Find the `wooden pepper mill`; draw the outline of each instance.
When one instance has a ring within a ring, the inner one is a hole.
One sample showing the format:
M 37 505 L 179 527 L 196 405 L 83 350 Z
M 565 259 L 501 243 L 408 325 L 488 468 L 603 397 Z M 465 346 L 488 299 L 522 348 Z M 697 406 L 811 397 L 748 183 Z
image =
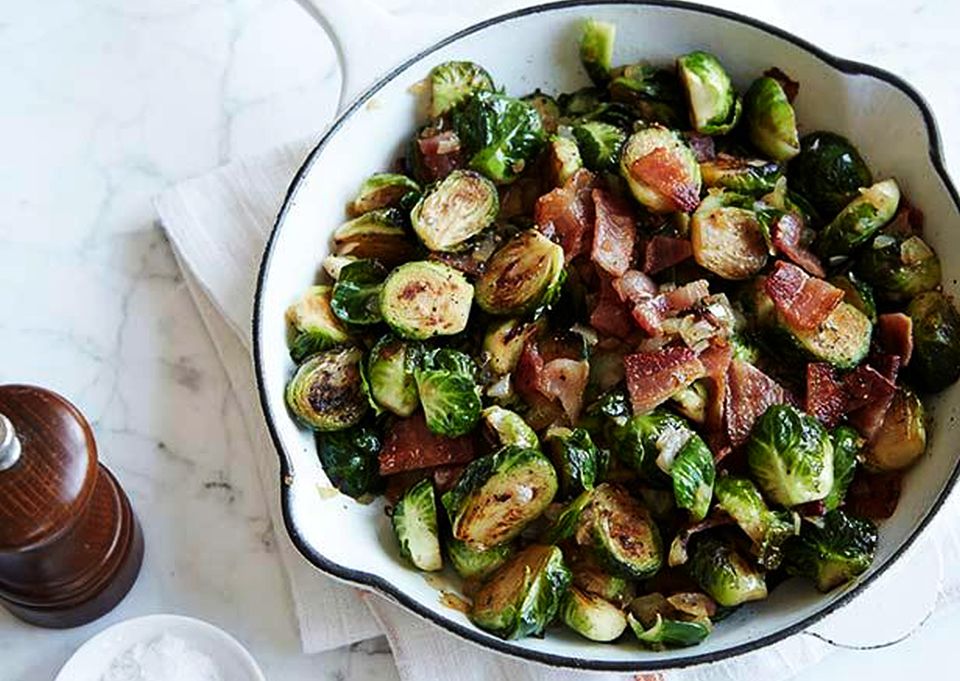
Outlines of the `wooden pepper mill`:
M 98 463 L 96 443 L 89 423 L 71 403 L 51 391 L 31 386 L 5 385 L 0 386 L 0 602 L 19 618 L 39 626 L 55 628 L 75 627 L 100 617 L 118 604 L 135 582 L 143 557 L 142 531 L 123 490 L 108 470 Z

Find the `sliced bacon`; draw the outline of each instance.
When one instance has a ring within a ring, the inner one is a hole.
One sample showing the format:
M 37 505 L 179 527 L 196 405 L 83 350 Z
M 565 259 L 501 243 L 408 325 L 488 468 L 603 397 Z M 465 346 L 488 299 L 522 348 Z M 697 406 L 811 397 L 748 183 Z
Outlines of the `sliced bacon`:
M 874 520 L 883 520 L 891 517 L 895 511 L 900 497 L 903 471 L 871 474 L 858 469 L 845 498 L 844 508 L 853 515 Z
M 719 344 L 714 343 L 698 355 L 705 368 L 705 383 L 708 393 L 707 411 L 705 425 L 708 432 L 720 433 L 723 428 L 723 420 L 727 378 L 729 367 L 733 357 L 733 347 L 727 344 Z
M 868 441 L 872 440 L 878 431 L 895 393 L 896 387 L 894 382 L 870 366 L 862 365 L 845 377 L 844 384 L 847 395 L 848 420 Z
M 589 231 L 595 220 L 593 202 L 591 193 L 595 185 L 595 176 L 587 169 L 580 169 L 570 177 L 564 185 L 545 194 L 538 199 L 534 213 L 535 222 L 539 230 L 557 241 L 564 250 L 565 261 L 568 262 L 588 250 Z
M 642 300 L 634 305 L 632 312 L 634 319 L 640 327 L 650 335 L 655 336 L 661 333 L 664 320 L 691 309 L 709 294 L 709 283 L 705 280 L 698 280 L 675 289 L 659 294 L 653 298 Z
M 822 279 L 811 277 L 795 265 L 782 261 L 777 261 L 773 273 L 765 279 L 764 285 L 767 293 L 773 301 L 777 309 L 791 327 L 798 329 L 811 330 L 818 327 L 842 301 L 844 294 L 842 290 L 831 285 Z
M 912 319 L 908 315 L 901 313 L 887 313 L 879 315 L 877 326 L 877 337 L 879 345 L 886 353 L 900 357 L 902 367 L 908 365 L 912 355 L 913 347 Z
M 699 203 L 698 187 L 690 182 L 685 169 L 673 154 L 665 147 L 659 147 L 632 162 L 629 169 L 632 177 L 654 189 L 675 211 L 692 212 Z
M 379 467 L 381 475 L 390 475 L 401 472 L 452 464 L 464 464 L 474 459 L 474 442 L 469 436 L 449 438 L 432 433 L 427 427 L 423 414 L 418 413 L 408 418 L 395 420 L 388 427 L 382 448 L 379 454 Z
M 637 270 L 628 270 L 619 278 L 612 281 L 612 286 L 619 296 L 622 301 L 626 302 L 637 303 L 650 298 L 656 295 L 658 290 L 657 284 L 647 275 Z
M 630 205 L 614 195 L 599 189 L 594 189 L 591 194 L 594 206 L 595 219 L 591 258 L 598 267 L 615 277 L 623 275 L 630 267 L 633 252 L 637 234 L 636 220 Z
M 819 419 L 827 428 L 834 428 L 847 411 L 847 395 L 841 382 L 837 380 L 833 367 L 825 363 L 809 363 L 806 370 L 806 396 L 803 410 Z
M 464 161 L 459 138 L 453 130 L 439 131 L 416 140 L 419 148 L 423 174 L 426 181 L 431 182 L 443 179 L 455 169 L 462 167 Z
M 558 399 L 571 422 L 576 422 L 582 409 L 583 399 L 589 376 L 589 363 L 584 360 L 576 360 L 560 358 L 548 362 L 544 365 L 540 380 L 540 392 L 550 398 Z
M 635 329 L 628 309 L 609 281 L 603 277 L 600 286 L 600 292 L 596 299 L 590 318 L 590 325 L 599 332 L 604 335 L 623 339 L 629 336 Z
M 651 410 L 668 399 L 677 392 L 705 374 L 705 367 L 693 351 L 685 347 L 669 347 L 653 352 L 642 352 L 624 356 L 624 362 L 626 381 L 634 413 L 644 413 Z
M 649 239 L 645 245 L 643 271 L 647 274 L 653 275 L 688 259 L 692 256 L 693 252 L 691 242 L 687 239 L 683 239 L 658 235 Z
M 775 248 L 795 264 L 800 266 L 811 275 L 822 278 L 827 275 L 818 257 L 800 244 L 803 227 L 803 219 L 795 213 L 790 212 L 782 215 L 773 222 L 772 229 L 772 241 Z
M 531 399 L 540 395 L 541 378 L 544 366 L 544 360 L 539 351 L 538 345 L 535 339 L 531 338 L 525 342 L 513 377 L 515 389 L 518 395 L 526 400 Z
M 901 365 L 901 358 L 897 355 L 882 353 L 873 353 L 868 360 L 867 364 L 872 367 L 891 382 L 896 383 Z
M 757 419 L 772 405 L 786 403 L 786 394 L 783 388 L 773 379 L 749 363 L 735 358 L 731 363 L 727 379 L 725 413 L 726 429 L 731 445 L 735 448 L 745 443 L 749 436 Z

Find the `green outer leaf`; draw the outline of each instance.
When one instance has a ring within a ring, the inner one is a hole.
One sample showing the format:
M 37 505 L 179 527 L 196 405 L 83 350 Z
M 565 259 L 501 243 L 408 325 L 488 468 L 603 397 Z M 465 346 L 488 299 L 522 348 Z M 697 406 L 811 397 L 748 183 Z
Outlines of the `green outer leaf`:
M 340 277 L 334 286 L 331 301 L 331 309 L 340 320 L 355 325 L 369 325 L 379 323 L 382 319 L 380 311 L 379 296 L 386 273 L 382 266 L 371 260 L 357 260 L 343 266 L 340 271 Z
M 736 95 L 729 77 L 717 58 L 712 54 L 702 51 L 695 51 L 681 56 L 677 60 L 677 70 L 687 93 L 691 124 L 696 131 L 703 134 L 726 134 L 738 123 L 742 105 Z
M 939 392 L 957 381 L 960 376 L 960 315 L 950 300 L 940 292 L 929 292 L 917 296 L 908 306 L 906 311 L 913 323 L 914 356 L 911 362 L 911 370 L 921 389 L 930 392 Z
M 598 121 L 587 121 L 573 128 L 573 134 L 585 166 L 590 169 L 598 172 L 607 171 L 616 172 L 621 149 L 628 135 L 620 128 L 611 124 Z
M 489 575 L 505 563 L 515 552 L 513 545 L 509 544 L 503 544 L 484 550 L 471 549 L 466 543 L 450 537 L 446 542 L 447 554 L 451 564 L 457 573 L 464 579 L 481 579 Z
M 383 408 L 401 417 L 409 417 L 419 405 L 415 371 L 422 350 L 417 342 L 401 340 L 388 333 L 376 343 L 368 355 L 363 375 L 370 394 L 378 409 Z
M 902 303 L 908 301 L 918 294 L 937 288 L 941 281 L 941 265 L 938 257 L 920 236 L 913 235 L 906 238 L 902 236 L 892 236 L 885 233 L 874 237 L 874 243 L 861 251 L 855 265 L 857 273 L 872 285 L 878 297 L 887 302 Z
M 381 486 L 382 481 L 379 475 L 379 463 L 378 456 L 381 446 L 380 438 L 376 430 L 363 425 L 359 425 L 349 429 L 340 431 L 319 433 L 316 440 L 317 454 L 325 473 L 333 485 L 342 493 L 354 498 L 360 498 L 367 494 L 378 491 Z
M 711 630 L 706 623 L 694 621 L 687 622 L 663 618 L 660 614 L 656 614 L 656 623 L 648 629 L 644 629 L 641 623 L 632 615 L 628 614 L 627 621 L 638 639 L 648 647 L 655 649 L 660 649 L 664 647 L 687 647 L 699 644 L 708 636 Z
M 831 434 L 834 450 L 834 481 L 830 491 L 823 501 L 826 510 L 830 511 L 839 507 L 842 503 L 855 472 L 859 457 L 864 445 L 864 441 L 857 431 L 848 426 L 839 426 L 833 430 Z
M 612 23 L 593 19 L 588 19 L 583 22 L 579 42 L 579 53 L 581 62 L 593 82 L 599 85 L 606 83 L 610 78 L 616 31 L 616 25 Z
M 856 148 L 845 138 L 835 133 L 823 131 L 814 131 L 800 139 L 800 154 L 790 162 L 789 173 L 791 186 L 808 200 L 828 220 L 859 195 L 858 188 L 871 186 L 873 182 L 872 174 Z
M 579 428 L 572 430 L 564 428 L 558 428 L 547 432 L 546 438 L 553 463 L 559 474 L 561 491 L 564 496 L 572 496 L 586 490 L 592 489 L 598 480 L 598 459 L 600 455 L 589 434 L 585 429 Z
M 557 544 L 573 536 L 576 531 L 582 513 L 589 504 L 593 497 L 593 489 L 584 491 L 567 504 L 555 521 L 545 532 L 543 538 L 546 543 Z
M 287 309 L 286 316 L 293 333 L 290 344 L 291 359 L 299 365 L 311 355 L 349 341 L 350 335 L 339 319 L 334 315 L 330 305 L 332 287 L 324 285 L 312 286 L 292 305 Z
M 823 517 L 821 526 L 811 523 L 805 524 L 800 536 L 788 542 L 786 549 L 785 566 L 788 574 L 806 577 L 814 580 L 819 590 L 825 592 L 853 579 L 867 570 L 873 561 L 877 544 L 877 528 L 872 522 L 848 515 L 839 510 L 832 510 Z
M 843 209 L 819 234 L 816 245 L 819 254 L 825 258 L 848 254 L 863 245 L 894 217 L 900 200 L 900 192 L 897 184 L 892 178 L 877 183 L 866 189 Z
M 766 598 L 767 590 L 763 573 L 756 568 L 731 545 L 708 537 L 697 541 L 689 561 L 690 574 L 700 587 L 720 605 L 731 607 L 746 602 Z
M 759 565 L 766 569 L 777 569 L 782 559 L 782 547 L 787 540 L 799 532 L 799 517 L 795 512 L 769 510 L 754 483 L 748 479 L 731 476 L 724 476 L 718 480 L 715 486 L 716 508 L 725 512 L 735 520 L 739 526 L 752 541 L 752 551 Z
M 461 373 L 444 370 L 417 371 L 416 377 L 418 393 L 424 410 L 427 426 L 431 432 L 449 437 L 457 437 L 472 431 L 478 423 L 482 406 L 479 389 L 474 379 Z
M 564 623 L 572 630 L 592 641 L 607 642 L 617 639 L 627 627 L 627 620 L 622 610 L 599 596 L 581 591 L 575 587 L 570 587 L 561 602 L 560 615 Z
M 350 213 L 354 215 L 360 215 L 375 210 L 398 206 L 405 197 L 410 194 L 418 195 L 421 191 L 420 187 L 416 182 L 402 174 L 392 173 L 376 173 L 368 178 L 362 183 L 349 207 Z
M 751 142 L 762 152 L 774 160 L 786 161 L 800 153 L 795 113 L 781 85 L 777 80 L 765 76 L 754 81 L 744 97 L 744 117 Z
M 434 489 L 431 480 L 427 478 L 417 483 L 404 494 L 394 507 L 391 520 L 399 545 L 400 554 L 417 568 L 426 571 L 436 571 L 442 569 L 443 565 L 439 537 Z
M 511 445 L 537 449 L 540 447 L 540 442 L 535 432 L 524 420 L 520 415 L 510 410 L 497 406 L 492 406 L 483 410 L 481 415 L 487 425 L 495 434 L 500 447 Z
M 448 61 L 434 67 L 430 73 L 431 97 L 430 112 L 431 118 L 438 118 L 444 114 L 449 112 L 477 92 L 494 90 L 494 84 L 490 74 L 481 66 L 471 61 Z
M 716 474 L 712 452 L 698 435 L 693 435 L 680 450 L 675 459 L 670 473 L 673 483 L 674 496 L 678 507 L 688 509 L 693 520 L 698 521 L 706 517 L 713 494 L 713 487 Z

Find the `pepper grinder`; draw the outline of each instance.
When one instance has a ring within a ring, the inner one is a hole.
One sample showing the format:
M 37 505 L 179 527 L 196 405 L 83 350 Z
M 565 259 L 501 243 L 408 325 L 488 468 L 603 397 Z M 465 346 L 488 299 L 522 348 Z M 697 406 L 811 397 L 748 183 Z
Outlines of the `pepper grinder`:
M 142 562 L 144 546 L 141 529 L 126 495 L 112 474 L 98 461 L 96 444 L 90 424 L 77 409 L 63 397 L 46 389 L 22 385 L 1 385 L 0 390 L 0 603 L 22 620 L 42 627 L 63 628 L 78 626 L 104 615 L 120 602 L 135 582 Z

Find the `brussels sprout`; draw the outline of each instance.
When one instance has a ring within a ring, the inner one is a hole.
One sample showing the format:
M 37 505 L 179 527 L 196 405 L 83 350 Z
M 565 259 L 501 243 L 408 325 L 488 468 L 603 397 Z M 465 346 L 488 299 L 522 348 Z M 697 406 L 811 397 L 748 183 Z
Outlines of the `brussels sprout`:
M 782 550 L 785 542 L 800 531 L 800 518 L 795 512 L 779 511 L 770 511 L 753 482 L 745 478 L 726 476 L 717 480 L 714 491 L 717 499 L 717 508 L 730 515 L 753 542 L 752 551 L 760 566 L 767 570 L 777 569 L 782 559 Z
M 595 489 L 591 502 L 581 515 L 582 526 L 577 531 L 578 539 L 582 534 L 591 544 L 601 562 L 613 573 L 627 578 L 642 579 L 652 576 L 659 570 L 663 562 L 662 544 L 659 531 L 646 507 L 627 493 L 623 488 L 605 482 Z
M 417 261 L 402 265 L 391 272 L 384 282 L 379 293 L 379 306 L 383 318 L 396 333 L 403 337 L 413 339 L 426 339 L 436 336 L 454 335 L 464 330 L 468 320 L 474 291 L 472 286 L 458 270 L 441 263 L 426 261 Z
M 447 543 L 447 553 L 451 564 L 459 575 L 465 579 L 483 579 L 500 567 L 514 554 L 514 547 L 510 544 L 503 544 L 484 550 L 473 549 L 463 542 L 451 538 Z
M 450 349 L 443 349 L 436 353 L 429 367 L 415 372 L 418 395 L 423 408 L 427 427 L 431 432 L 449 437 L 457 437 L 472 431 L 479 420 L 482 407 L 479 388 L 475 381 L 476 366 L 466 354 Z
M 331 286 L 311 286 L 299 300 L 287 309 L 286 317 L 293 333 L 290 345 L 290 352 L 292 360 L 297 363 L 304 361 L 310 355 L 346 342 L 350 340 L 350 335 L 342 323 L 335 315 L 330 305 L 332 290 Z
M 318 433 L 316 440 L 318 457 L 325 473 L 331 482 L 340 492 L 354 498 L 360 498 L 377 491 L 381 484 L 378 455 L 381 448 L 380 438 L 374 429 L 360 425 L 345 430 Z
M 827 362 L 841 369 L 849 369 L 858 365 L 866 356 L 869 351 L 872 332 L 872 324 L 866 316 L 850 304 L 841 302 L 816 329 L 808 330 L 792 328 L 781 315 L 777 315 L 777 329 L 786 334 L 792 344 L 813 361 Z
M 872 244 L 861 251 L 856 262 L 856 271 L 865 280 L 872 284 L 879 298 L 892 302 L 904 302 L 921 293 L 935 289 L 940 284 L 941 268 L 939 259 L 933 250 L 918 236 L 903 237 L 883 233 L 874 237 Z
M 535 449 L 540 447 L 539 439 L 536 434 L 524 420 L 521 416 L 510 410 L 497 406 L 492 406 L 483 410 L 482 417 L 489 431 L 494 434 L 495 440 L 500 447 L 512 445 Z
M 671 127 L 680 127 L 685 117 L 683 112 L 684 98 L 679 80 L 674 72 L 644 64 L 631 64 L 615 70 L 612 74 L 613 78 L 608 87 L 611 99 L 628 107 L 633 117 L 649 123 L 656 122 Z M 609 120 L 615 124 L 620 122 Z
M 558 96 L 557 101 L 560 108 L 565 118 L 579 118 L 593 112 L 603 105 L 603 92 L 595 87 L 586 87 L 569 93 L 563 93 Z
M 340 256 L 333 254 L 329 254 L 324 259 L 322 265 L 324 271 L 335 281 L 339 279 L 342 269 L 347 265 L 358 260 L 357 258 L 350 256 Z
M 349 215 L 356 217 L 377 210 L 397 207 L 411 195 L 418 196 L 421 191 L 420 187 L 416 182 L 402 174 L 392 173 L 377 173 L 366 179 L 361 185 L 358 191 L 348 208 Z
M 476 282 L 476 299 L 479 307 L 490 314 L 505 316 L 536 315 L 554 302 L 559 294 L 565 277 L 563 249 L 534 228 L 519 234 L 505 244 L 489 260 L 485 271 Z
M 840 289 L 844 292 L 844 302 L 848 303 L 866 316 L 873 325 L 877 322 L 877 309 L 872 287 L 865 281 L 856 276 L 852 271 L 829 278 L 829 283 Z
M 436 506 L 433 485 L 429 479 L 424 479 L 409 489 L 401 498 L 394 507 L 391 519 L 393 528 L 398 540 L 401 555 L 419 569 L 426 571 L 436 571 L 442 569 L 443 565 L 438 530 Z
M 686 647 L 697 645 L 705 639 L 711 631 L 709 622 L 672 620 L 664 618 L 658 613 L 652 627 L 646 628 L 635 618 L 630 614 L 627 618 L 631 628 L 639 640 L 648 647 L 658 650 L 665 648 Z
M 527 103 L 537 111 L 540 117 L 543 128 L 547 134 L 552 134 L 556 133 L 562 114 L 560 107 L 556 99 L 542 92 L 538 89 L 532 93 L 521 98 L 521 101 Z
M 731 80 L 716 57 L 704 51 L 695 51 L 677 58 L 677 68 L 680 79 L 686 91 L 689 104 L 691 126 L 696 132 L 710 135 L 727 133 L 737 124 L 741 111 L 741 103 L 734 90 Z
M 839 510 L 832 510 L 824 516 L 821 525 L 810 523 L 805 524 L 800 536 L 787 543 L 785 557 L 785 566 L 788 574 L 813 579 L 819 591 L 826 592 L 853 579 L 867 570 L 873 561 L 877 544 L 877 530 L 875 525 L 868 520 L 852 517 Z
M 336 283 L 333 288 L 331 300 L 331 309 L 340 320 L 353 325 L 370 325 L 378 323 L 382 320 L 379 299 L 386 272 L 380 264 L 373 260 L 361 259 L 344 265 L 341 269 Z
M 871 172 L 855 147 L 845 138 L 835 133 L 822 131 L 806 134 L 800 141 L 800 152 L 790 163 L 789 174 L 792 187 L 812 203 L 818 212 L 829 218 L 834 216 L 859 195 L 859 189 L 873 184 Z
M 698 380 L 681 390 L 670 398 L 676 410 L 683 416 L 697 424 L 703 424 L 706 419 L 708 402 L 708 392 L 706 382 L 702 380 Z
M 438 118 L 444 114 L 448 113 L 477 92 L 494 90 L 494 85 L 492 79 L 486 70 L 478 64 L 467 61 L 450 61 L 439 64 L 432 69 L 429 76 L 431 91 L 430 114 L 431 118 Z
M 762 225 L 755 212 L 741 206 L 746 197 L 728 192 L 711 190 L 694 212 L 690 224 L 690 232 L 694 258 L 699 265 L 725 279 L 740 280 L 749 278 L 757 274 L 766 264 L 769 252 Z
M 633 133 L 625 143 L 620 156 L 620 173 L 626 181 L 634 197 L 652 212 L 665 213 L 679 211 L 690 212 L 698 205 L 701 180 L 699 166 L 691 149 L 677 133 L 659 125 L 653 125 Z
M 749 138 L 756 148 L 776 161 L 786 161 L 797 155 L 800 150 L 795 113 L 780 82 L 773 78 L 765 76 L 754 81 L 744 97 L 743 114 Z
M 562 187 L 577 171 L 583 167 L 583 161 L 576 141 L 567 137 L 554 136 L 550 139 L 547 149 L 546 161 L 547 165 L 546 174 L 550 184 L 555 187 Z
M 860 246 L 864 244 L 894 217 L 900 200 L 900 190 L 895 180 L 888 179 L 861 190 L 861 194 L 854 199 L 821 231 L 816 244 L 819 254 L 825 258 L 847 255 Z
M 626 133 L 620 128 L 610 124 L 598 121 L 587 121 L 573 128 L 572 132 L 577 144 L 585 166 L 593 171 L 616 171 L 621 149 L 627 137 Z
M 416 244 L 408 237 L 404 224 L 404 216 L 400 210 L 393 208 L 385 208 L 367 212 L 341 225 L 334 233 L 333 238 L 336 255 L 375 260 L 389 267 L 409 260 L 416 255 Z
M 687 423 L 682 418 L 664 410 L 656 410 L 649 413 L 632 416 L 621 425 L 616 425 L 611 432 L 611 443 L 618 458 L 623 464 L 642 474 L 649 470 L 655 462 L 666 472 L 678 453 L 694 433 Z
M 780 163 L 758 159 L 749 159 L 721 153 L 714 158 L 700 163 L 700 170 L 704 185 L 711 188 L 721 188 L 744 194 L 759 195 L 774 191 L 777 183 L 784 174 L 783 167 Z
M 928 392 L 939 392 L 957 381 L 960 376 L 960 316 L 948 298 L 939 292 L 927 292 L 915 297 L 907 307 L 907 314 L 912 320 L 914 351 L 911 363 L 911 369 L 921 389 Z
M 610 78 L 616 30 L 615 24 L 588 18 L 582 25 L 579 43 L 579 50 L 580 60 L 592 81 L 599 85 L 606 83 Z
M 481 91 L 477 93 L 455 112 L 453 122 L 457 132 L 470 154 L 469 167 L 483 174 L 498 184 L 511 183 L 539 153 L 545 141 L 545 136 L 539 113 L 530 105 L 520 100 L 497 93 Z
M 351 347 L 320 352 L 312 356 L 299 367 L 287 385 L 285 395 L 287 406 L 301 424 L 317 431 L 336 431 L 345 429 L 358 424 L 369 406 L 362 388 L 359 367 L 362 357 L 360 350 Z
M 489 367 L 495 373 L 501 375 L 510 373 L 516 368 L 526 342 L 539 329 L 537 324 L 529 324 L 519 319 L 506 319 L 493 322 L 488 328 L 483 338 L 483 351 Z
M 581 428 L 574 429 L 555 427 L 547 431 L 545 441 L 549 448 L 550 456 L 558 473 L 562 496 L 571 496 L 593 488 L 602 472 L 601 455 L 587 431 Z
M 544 533 L 543 538 L 546 542 L 557 544 L 573 536 L 577 530 L 582 513 L 589 505 L 593 498 L 593 488 L 584 491 L 565 506 L 554 521 Z
M 698 435 L 693 434 L 679 450 L 667 471 L 671 477 L 674 495 L 677 507 L 689 510 L 692 519 L 696 521 L 701 520 L 706 516 L 713 494 L 713 488 L 715 477 L 715 468 L 712 452 Z
M 873 470 L 888 471 L 902 469 L 911 465 L 926 451 L 926 431 L 924 411 L 921 401 L 913 392 L 903 386 L 899 386 L 876 434 L 864 451 L 864 464 Z
M 421 349 L 417 344 L 402 341 L 390 335 L 386 335 L 378 341 L 370 351 L 367 361 L 367 378 L 371 395 L 376 404 L 401 417 L 408 417 L 415 411 L 419 404 L 416 380 L 414 374 L 420 358 Z
M 721 606 L 732 607 L 747 602 L 766 598 L 767 590 L 763 573 L 756 568 L 730 544 L 708 537 L 698 541 L 694 547 L 689 566 L 690 574 L 703 590 Z
M 864 440 L 855 429 L 848 426 L 840 426 L 832 430 L 831 435 L 834 451 L 834 481 L 829 494 L 823 500 L 824 508 L 828 511 L 835 509 L 841 505 L 854 475 L 860 454 L 864 445 Z
M 585 593 L 593 594 L 622 608 L 636 596 L 635 582 L 620 576 L 612 574 L 605 570 L 598 564 L 591 551 L 571 551 L 568 563 L 573 575 L 573 585 Z
M 411 220 L 414 231 L 424 244 L 432 251 L 457 251 L 467 247 L 469 240 L 493 223 L 499 209 L 499 200 L 496 188 L 490 181 L 478 173 L 467 170 L 454 170 L 420 199 L 411 212 Z
M 827 496 L 833 485 L 833 446 L 828 434 L 819 421 L 789 405 L 773 405 L 757 420 L 747 446 L 747 459 L 750 472 L 766 495 L 775 502 L 788 507 L 822 499 Z
M 556 494 L 558 484 L 555 470 L 547 458 L 536 449 L 510 446 L 471 462 L 459 477 L 454 487 L 443 495 L 442 502 L 449 516 L 454 538 L 464 542 L 471 548 L 482 550 L 507 542 L 518 534 L 528 522 L 540 515 Z
M 566 593 L 560 607 L 560 616 L 569 628 L 590 640 L 600 642 L 608 642 L 616 639 L 626 630 L 627 618 L 623 611 L 613 604 L 596 595 L 585 592 L 571 586 Z
M 475 595 L 469 615 L 474 624 L 504 639 L 516 639 L 531 635 L 539 635 L 557 614 L 561 599 L 570 584 L 570 573 L 563 561 L 562 553 L 558 547 L 534 544 L 526 548 L 493 573 Z

